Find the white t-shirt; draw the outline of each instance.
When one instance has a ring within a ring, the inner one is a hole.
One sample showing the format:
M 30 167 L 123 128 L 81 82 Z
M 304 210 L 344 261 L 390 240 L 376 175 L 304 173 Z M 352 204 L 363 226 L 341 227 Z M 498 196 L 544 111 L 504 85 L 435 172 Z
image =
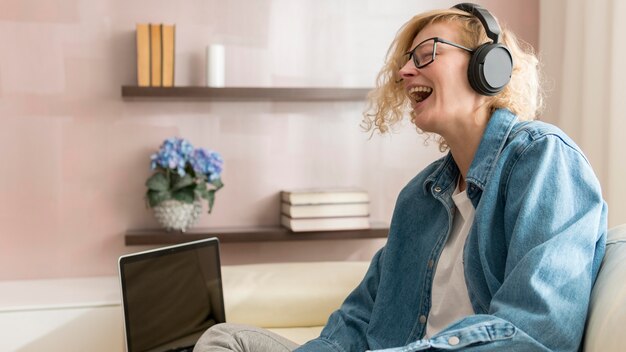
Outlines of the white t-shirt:
M 427 322 L 425 338 L 430 338 L 451 323 L 463 317 L 474 314 L 467 289 L 464 273 L 463 258 L 463 250 L 466 239 L 474 219 L 475 210 L 465 191 L 459 192 L 458 184 L 452 197 L 456 207 L 453 219 L 452 230 L 443 249 L 436 267 L 432 287 L 432 303 Z

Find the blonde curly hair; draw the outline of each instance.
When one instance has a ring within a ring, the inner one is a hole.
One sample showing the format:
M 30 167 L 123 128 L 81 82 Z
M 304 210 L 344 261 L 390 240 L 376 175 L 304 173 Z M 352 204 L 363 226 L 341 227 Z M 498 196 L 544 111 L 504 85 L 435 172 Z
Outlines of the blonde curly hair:
M 388 132 L 391 127 L 400 121 L 410 108 L 409 100 L 400 81 L 399 71 L 406 63 L 407 57 L 405 53 L 409 50 L 416 35 L 424 28 L 430 24 L 444 22 L 458 24 L 460 31 L 460 44 L 470 48 L 476 48 L 484 43 L 491 42 L 478 18 L 465 12 L 456 9 L 432 10 L 431 11 L 415 16 L 401 27 L 387 52 L 385 63 L 377 77 L 376 86 L 368 95 L 368 105 L 363 115 L 362 127 L 366 131 L 377 131 L 382 134 Z M 505 108 L 517 115 L 520 120 L 534 120 L 539 115 L 543 105 L 543 94 L 540 82 L 539 62 L 530 45 L 517 39 L 513 33 L 505 28 L 501 28 L 500 42 L 508 47 L 513 57 L 514 64 L 511 79 L 507 86 L 498 94 L 488 98 L 489 111 L 493 111 L 500 108 Z M 445 151 L 447 147 L 444 140 L 439 135 L 438 139 L 441 151 Z

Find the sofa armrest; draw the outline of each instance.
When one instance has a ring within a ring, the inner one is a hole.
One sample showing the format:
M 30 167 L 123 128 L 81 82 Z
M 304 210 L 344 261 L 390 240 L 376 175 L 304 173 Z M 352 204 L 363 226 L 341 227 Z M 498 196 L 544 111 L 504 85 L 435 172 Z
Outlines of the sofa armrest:
M 596 282 L 592 291 L 589 315 L 585 335 L 584 350 L 588 352 L 599 351 L 624 351 L 623 333 L 626 321 L 626 224 L 610 229 L 608 234 L 606 252 Z
M 330 314 L 339 307 L 348 294 L 359 284 L 368 268 L 369 262 L 313 262 L 309 263 L 284 263 L 223 266 L 222 273 L 227 322 L 247 324 L 267 328 L 309 327 L 325 325 Z

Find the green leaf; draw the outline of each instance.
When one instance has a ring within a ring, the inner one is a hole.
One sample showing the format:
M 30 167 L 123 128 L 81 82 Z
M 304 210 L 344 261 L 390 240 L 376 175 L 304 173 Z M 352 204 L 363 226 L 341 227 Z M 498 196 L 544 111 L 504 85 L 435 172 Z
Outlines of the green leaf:
M 206 198 L 208 201 L 208 213 L 210 214 L 212 210 L 215 200 L 215 194 L 216 190 L 210 190 L 207 192 L 208 194 Z
M 187 187 L 173 192 L 173 199 L 178 200 L 182 202 L 192 204 L 195 200 L 195 196 L 193 187 Z
M 150 190 L 147 192 L 147 196 L 148 202 L 150 207 L 153 207 L 159 204 L 163 201 L 167 200 L 172 199 L 172 195 L 171 192 L 167 191 L 160 191 Z
M 179 177 L 174 181 L 173 190 L 175 191 L 186 187 L 194 184 L 194 179 L 188 174 L 186 174 L 186 175 L 182 177 L 183 178 Z
M 221 178 L 219 178 L 210 182 L 215 188 L 215 192 L 225 186 L 224 185 L 221 180 Z
M 156 172 L 158 173 L 153 174 L 146 182 L 146 186 L 151 190 L 158 191 L 167 191 L 169 188 L 169 183 L 167 177 L 162 173 Z
M 199 186 L 195 188 L 194 192 L 196 196 L 196 198 L 201 198 L 209 200 L 208 199 L 208 191 L 206 187 L 207 186 L 197 185 Z

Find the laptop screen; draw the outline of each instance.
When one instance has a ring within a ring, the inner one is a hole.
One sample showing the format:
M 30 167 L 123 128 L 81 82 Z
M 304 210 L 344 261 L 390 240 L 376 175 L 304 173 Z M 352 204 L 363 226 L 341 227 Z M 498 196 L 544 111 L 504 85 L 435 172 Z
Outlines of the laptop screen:
M 167 351 L 185 347 L 193 346 L 200 336 L 208 327 L 225 321 L 219 252 L 219 243 L 216 237 L 204 240 L 196 241 L 123 256 L 119 258 L 119 267 L 125 323 L 126 344 L 128 352 L 159 351 Z

